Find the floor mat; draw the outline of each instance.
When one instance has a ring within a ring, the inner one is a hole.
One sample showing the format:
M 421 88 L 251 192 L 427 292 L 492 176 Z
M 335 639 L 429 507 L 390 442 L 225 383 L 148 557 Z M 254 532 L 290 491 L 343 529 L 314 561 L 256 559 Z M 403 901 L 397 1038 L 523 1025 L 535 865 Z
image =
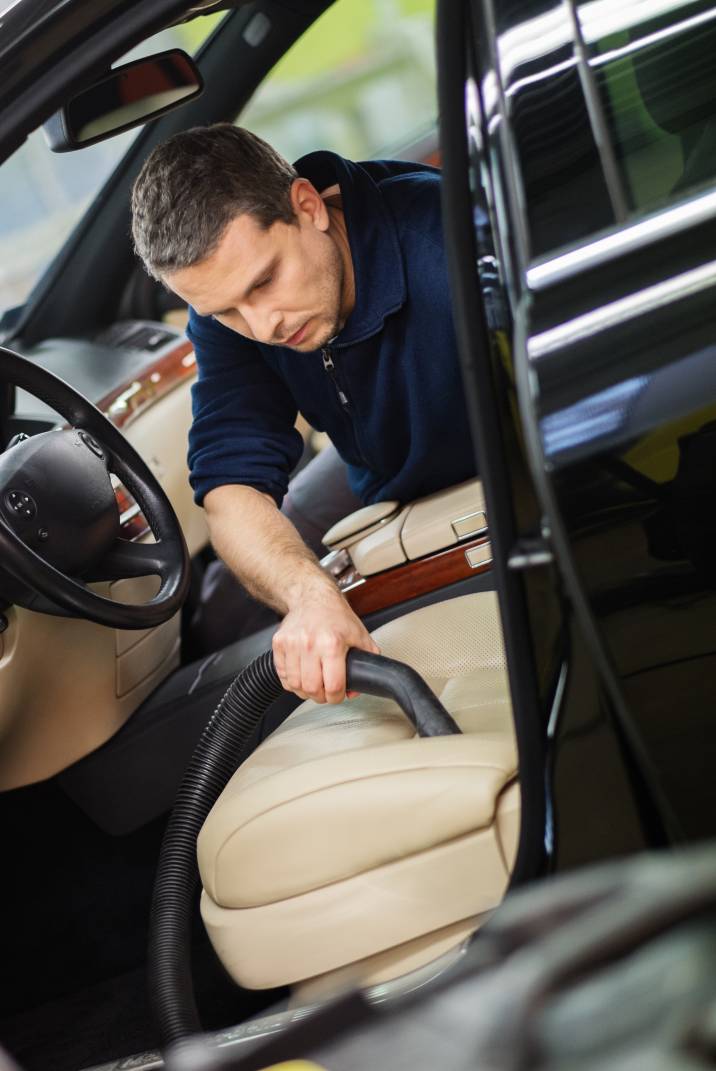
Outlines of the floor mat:
M 0 1042 L 19 1063 L 22 1071 L 75 1071 L 159 1047 L 159 1040 L 152 1019 L 147 995 L 145 970 L 136 969 L 0 1021 Z M 193 972 L 203 1027 L 208 1030 L 215 1030 L 241 1022 L 276 1003 L 283 991 L 250 992 L 237 987 L 224 974 L 208 945 L 194 950 Z
M 25 1071 L 72 1071 L 157 1046 L 158 1040 L 151 1022 L 145 988 L 146 982 L 144 972 L 137 970 L 17 1014 L 11 1021 L 0 1022 L 0 1040 Z

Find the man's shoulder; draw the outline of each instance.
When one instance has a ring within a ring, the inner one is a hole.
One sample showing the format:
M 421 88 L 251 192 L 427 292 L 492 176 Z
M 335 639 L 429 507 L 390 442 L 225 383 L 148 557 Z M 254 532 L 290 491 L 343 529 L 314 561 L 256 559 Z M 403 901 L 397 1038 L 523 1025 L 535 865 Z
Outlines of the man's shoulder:
M 402 243 L 422 240 L 442 246 L 443 242 L 441 210 L 441 173 L 436 169 L 421 165 L 413 165 L 414 170 L 405 170 L 388 176 L 378 183 L 381 194 L 393 217 Z
M 441 178 L 439 169 L 427 164 L 403 159 L 375 158 L 364 160 L 353 160 L 327 149 L 317 149 L 305 155 L 294 162 L 294 166 L 299 174 L 308 178 L 317 186 L 327 186 L 347 179 L 349 183 L 362 173 L 368 176 L 374 184 L 382 188 L 384 184 L 400 181 L 409 182 L 416 179 L 430 179 L 433 183 Z
M 408 182 L 421 180 L 433 182 L 439 181 L 441 174 L 440 170 L 434 166 L 416 161 L 397 159 L 378 158 L 359 162 L 359 166 L 365 169 L 379 185 L 401 181 Z
M 387 160 L 377 160 L 360 163 L 362 167 L 370 174 L 384 198 L 392 202 L 403 203 L 407 208 L 412 202 L 439 203 L 441 179 L 441 172 L 432 166 L 409 161 Z
M 395 221 L 399 231 L 413 230 L 441 241 L 440 218 L 440 196 L 441 172 L 433 166 L 415 161 L 383 158 L 353 161 L 328 150 L 317 150 L 296 161 L 295 166 L 300 174 L 305 175 L 319 188 L 326 188 L 339 181 L 345 204 L 364 211 L 369 210 L 376 195 Z

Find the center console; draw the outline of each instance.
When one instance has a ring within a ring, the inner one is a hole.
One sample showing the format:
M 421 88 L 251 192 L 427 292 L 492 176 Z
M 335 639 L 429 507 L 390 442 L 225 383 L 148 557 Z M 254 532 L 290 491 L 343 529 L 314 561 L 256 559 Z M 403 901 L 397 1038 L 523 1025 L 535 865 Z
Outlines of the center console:
M 492 558 L 483 490 L 480 479 L 473 479 L 402 506 L 396 500 L 375 503 L 355 512 L 332 527 L 322 538 L 331 551 L 320 563 L 333 576 L 355 612 L 362 616 L 387 608 L 490 570 Z

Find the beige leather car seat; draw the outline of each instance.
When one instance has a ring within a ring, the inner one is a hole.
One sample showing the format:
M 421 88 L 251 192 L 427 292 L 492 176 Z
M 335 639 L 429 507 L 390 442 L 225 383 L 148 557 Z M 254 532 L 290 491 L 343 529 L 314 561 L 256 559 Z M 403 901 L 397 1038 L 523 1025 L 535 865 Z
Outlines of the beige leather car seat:
M 237 770 L 208 816 L 198 840 L 203 919 L 219 957 L 236 982 L 250 988 L 273 987 L 347 973 L 366 986 L 395 977 L 439 957 L 471 934 L 504 895 L 515 854 L 519 827 L 517 759 L 497 602 L 493 592 L 465 596 L 421 609 L 379 628 L 374 634 L 383 654 L 408 663 L 421 673 L 462 728 L 463 736 L 417 738 L 412 726 L 393 701 L 362 696 L 335 707 L 305 702 Z

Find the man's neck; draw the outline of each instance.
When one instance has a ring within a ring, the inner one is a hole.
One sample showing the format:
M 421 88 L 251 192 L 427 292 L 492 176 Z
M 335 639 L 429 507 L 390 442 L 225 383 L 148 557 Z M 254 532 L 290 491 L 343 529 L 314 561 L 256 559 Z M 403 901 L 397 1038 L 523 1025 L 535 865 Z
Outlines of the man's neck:
M 342 208 L 342 197 L 339 184 L 337 183 L 323 190 L 320 195 L 328 206 Z
M 339 185 L 335 184 L 320 193 L 328 209 L 331 223 L 329 232 L 335 241 L 343 262 L 344 270 L 343 285 L 341 297 L 341 327 L 345 324 L 355 305 L 355 278 L 349 240 L 342 205 L 342 198 Z

